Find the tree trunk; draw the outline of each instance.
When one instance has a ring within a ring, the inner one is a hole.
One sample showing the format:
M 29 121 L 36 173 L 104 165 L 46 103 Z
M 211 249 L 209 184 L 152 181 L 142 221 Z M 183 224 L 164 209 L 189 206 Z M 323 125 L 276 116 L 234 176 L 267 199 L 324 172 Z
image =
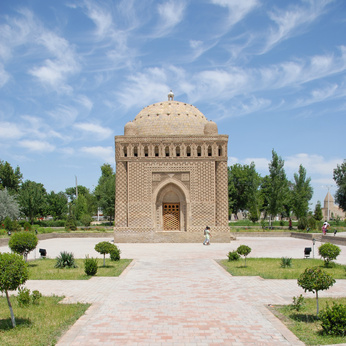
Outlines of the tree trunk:
M 318 291 L 316 291 L 316 296 L 317 310 L 317 317 L 319 313 L 319 308 L 318 295 Z
M 10 310 L 12 325 L 14 329 L 16 326 L 15 318 L 14 315 L 11 303 L 9 297 L 7 289 L 5 292 L 6 292 L 6 296 L 8 304 Z
M 103 266 L 104 268 L 105 266 L 105 255 L 104 253 Z

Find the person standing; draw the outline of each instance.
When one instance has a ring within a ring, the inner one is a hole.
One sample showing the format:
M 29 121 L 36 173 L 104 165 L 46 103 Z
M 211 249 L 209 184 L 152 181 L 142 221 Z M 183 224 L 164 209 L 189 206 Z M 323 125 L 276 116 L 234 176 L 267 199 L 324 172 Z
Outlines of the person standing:
M 211 236 L 210 231 L 210 227 L 208 226 L 206 226 L 206 228 L 204 232 L 205 236 L 205 241 L 204 239 L 203 245 L 210 245 L 210 238 Z

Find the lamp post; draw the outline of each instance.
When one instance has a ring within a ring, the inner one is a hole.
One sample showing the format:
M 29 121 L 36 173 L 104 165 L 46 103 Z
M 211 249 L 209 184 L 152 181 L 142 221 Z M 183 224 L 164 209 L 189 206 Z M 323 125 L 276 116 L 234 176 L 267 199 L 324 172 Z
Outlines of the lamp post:
M 313 259 L 314 257 L 314 245 L 315 247 L 316 239 L 314 238 L 312 239 L 313 245 Z

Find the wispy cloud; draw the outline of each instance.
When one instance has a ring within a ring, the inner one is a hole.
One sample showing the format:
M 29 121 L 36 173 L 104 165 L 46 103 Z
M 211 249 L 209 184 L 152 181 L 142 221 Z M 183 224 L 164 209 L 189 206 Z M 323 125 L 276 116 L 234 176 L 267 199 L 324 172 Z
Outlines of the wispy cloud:
M 34 152 L 38 152 L 42 153 L 51 152 L 55 150 L 55 146 L 53 145 L 52 145 L 46 141 L 32 140 L 23 140 L 18 142 L 18 145 L 30 151 Z
M 18 139 L 22 137 L 23 133 L 20 129 L 17 124 L 12 123 L 8 122 L 0 122 L 0 141 L 2 141 L 10 139 Z
M 115 159 L 114 148 L 110 147 L 94 146 L 92 147 L 83 147 L 79 150 L 83 153 L 98 158 L 100 162 L 112 163 L 113 164 Z
M 268 38 L 262 53 L 267 52 L 280 42 L 297 34 L 299 30 L 303 30 L 308 25 L 317 20 L 320 16 L 324 14 L 327 6 L 333 0 L 308 0 L 302 2 L 302 5 L 291 5 L 287 10 L 278 10 L 280 9 L 273 10 L 268 13 L 269 18 L 275 23 L 275 27 L 271 27 Z
M 259 6 L 259 1 L 257 0 L 249 0 L 245 1 L 233 0 L 211 0 L 211 3 L 215 5 L 221 6 L 228 9 L 228 17 L 226 23 L 225 21 L 225 26 L 228 28 L 234 25 L 243 19 L 243 18 L 257 7 Z
M 110 128 L 105 128 L 97 124 L 91 123 L 76 123 L 72 126 L 77 129 L 87 133 L 90 134 L 94 134 L 97 138 L 98 139 L 105 139 L 111 136 L 113 132 Z
M 75 123 L 74 122 L 78 115 L 78 110 L 72 106 L 60 105 L 55 109 L 47 112 L 50 117 L 56 121 L 56 126 L 59 127 L 64 127 L 73 123 Z
M 163 3 L 157 5 L 157 9 L 159 16 L 159 22 L 157 27 L 155 31 L 156 31 L 155 36 L 157 37 L 161 37 L 166 35 L 182 21 L 184 15 L 186 4 L 185 2 L 178 0 L 170 0 Z

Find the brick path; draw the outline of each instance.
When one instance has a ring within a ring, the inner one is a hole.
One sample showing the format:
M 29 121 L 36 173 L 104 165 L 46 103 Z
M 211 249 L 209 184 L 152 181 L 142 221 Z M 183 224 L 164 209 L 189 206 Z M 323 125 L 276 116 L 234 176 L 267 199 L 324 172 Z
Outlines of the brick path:
M 87 281 L 28 281 L 27 286 L 32 290 L 37 289 L 45 295 L 55 294 L 66 296 L 64 302 L 87 302 L 94 303 L 91 307 L 60 340 L 58 345 L 214 345 L 304 345 L 288 329 L 267 310 L 268 304 L 288 304 L 292 302 L 292 297 L 304 292 L 297 285 L 296 280 L 265 280 L 258 277 L 232 277 L 219 266 L 213 259 L 226 258 L 227 253 L 241 244 L 249 245 L 253 250 L 251 256 L 283 257 L 289 254 L 293 257 L 302 257 L 303 248 L 309 245 L 303 240 L 288 238 L 281 239 L 267 238 L 243 238 L 230 244 L 216 244 L 206 247 L 201 244 L 120 244 L 123 258 L 136 258 L 129 268 L 118 278 L 93 278 Z M 83 258 L 86 253 L 93 255 L 93 245 L 102 240 L 96 239 L 88 241 L 70 239 L 66 240 L 43 241 L 39 246 L 48 248 L 48 253 L 56 255 L 62 250 L 73 251 Z M 320 296 L 344 296 L 346 291 L 346 280 L 337 280 L 336 285 L 327 291 L 321 292 Z M 340 262 L 346 263 L 346 247 L 342 247 Z M 310 292 L 304 296 L 314 297 Z

